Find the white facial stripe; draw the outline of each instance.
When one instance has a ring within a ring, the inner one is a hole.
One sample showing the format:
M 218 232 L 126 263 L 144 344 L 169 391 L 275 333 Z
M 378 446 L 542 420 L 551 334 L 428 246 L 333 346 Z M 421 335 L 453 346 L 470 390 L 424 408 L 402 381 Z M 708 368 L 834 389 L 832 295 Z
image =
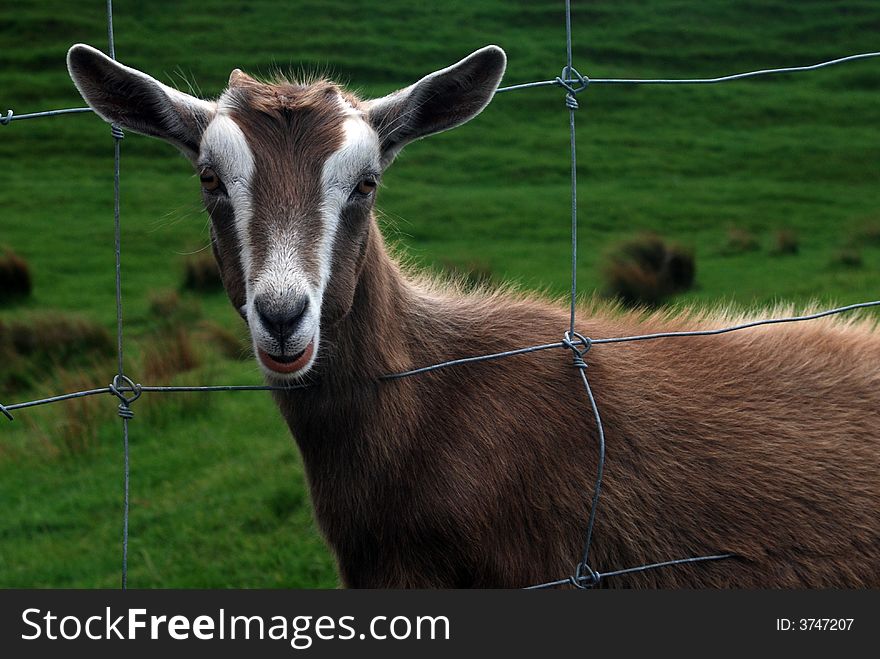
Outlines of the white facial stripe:
M 227 188 L 231 193 L 230 186 L 250 185 L 254 170 L 254 158 L 243 132 L 235 121 L 229 116 L 221 112 L 215 117 L 206 130 L 203 137 L 203 150 L 212 160 L 212 164 L 221 176 Z
M 210 159 L 210 163 L 215 169 L 226 187 L 234 212 L 237 243 L 240 247 L 241 264 L 245 281 L 247 299 L 250 301 L 252 297 L 249 290 L 252 259 L 248 231 L 253 211 L 251 193 L 251 184 L 255 170 L 254 158 L 243 132 L 233 119 L 220 111 L 205 130 L 202 140 L 202 153 Z
M 332 252 L 342 209 L 366 168 L 378 173 L 379 165 L 378 161 L 379 147 L 378 136 L 359 111 L 355 110 L 345 103 L 350 110 L 343 124 L 344 138 L 342 146 L 328 158 L 324 165 L 322 173 L 322 187 L 323 191 L 322 210 L 324 229 L 319 250 L 321 289 L 322 294 L 329 279 L 332 265 Z

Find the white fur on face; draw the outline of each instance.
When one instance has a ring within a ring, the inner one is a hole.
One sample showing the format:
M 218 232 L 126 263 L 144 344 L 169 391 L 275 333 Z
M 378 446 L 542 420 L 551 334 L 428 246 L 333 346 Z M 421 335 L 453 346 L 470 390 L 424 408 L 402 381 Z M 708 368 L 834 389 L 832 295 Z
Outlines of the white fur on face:
M 322 214 L 324 226 L 319 252 L 321 290 L 322 294 L 329 280 L 332 269 L 332 252 L 342 212 L 352 193 L 362 177 L 367 174 L 379 176 L 379 155 L 380 151 L 378 135 L 365 119 L 362 114 L 340 99 L 347 116 L 344 122 L 344 140 L 342 146 L 328 158 L 324 165 L 322 173 Z
M 342 213 L 359 181 L 366 175 L 378 176 L 380 150 L 378 136 L 359 111 L 340 99 L 340 110 L 345 114 L 342 145 L 329 156 L 322 169 L 320 214 L 321 230 L 318 244 L 305 244 L 294 223 L 280 222 L 265 236 L 258 236 L 269 247 L 260 272 L 254 272 L 250 235 L 253 212 L 251 185 L 255 169 L 253 154 L 241 129 L 229 115 L 221 97 L 218 113 L 205 132 L 202 144 L 202 159 L 210 163 L 226 186 L 233 209 L 247 300 L 245 309 L 255 346 L 271 354 L 294 354 L 304 349 L 312 339 L 315 345 L 312 361 L 302 370 L 309 368 L 318 352 L 320 313 L 324 292 L 331 277 L 333 249 Z M 288 339 L 288 345 L 278 346 L 276 338 L 263 327 L 255 308 L 254 300 L 261 295 L 282 301 L 307 296 L 310 303 L 296 334 Z M 315 282 L 302 265 L 302 250 L 316 251 L 319 267 Z M 275 380 L 286 378 L 267 371 Z

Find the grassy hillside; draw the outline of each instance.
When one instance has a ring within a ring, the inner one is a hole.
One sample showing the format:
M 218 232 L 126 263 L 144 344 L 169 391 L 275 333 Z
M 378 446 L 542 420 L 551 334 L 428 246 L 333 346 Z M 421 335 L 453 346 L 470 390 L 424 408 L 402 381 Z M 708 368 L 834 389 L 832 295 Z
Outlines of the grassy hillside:
M 655 231 L 695 250 L 698 286 L 674 303 L 762 305 L 778 300 L 849 303 L 878 297 L 880 282 L 880 59 L 804 74 L 708 87 L 598 87 L 581 93 L 578 126 L 580 236 L 579 275 L 585 295 L 600 287 L 600 264 L 608 246 L 642 231 Z M 266 394 L 246 393 L 138 401 L 132 428 L 131 586 L 278 587 L 334 585 L 333 565 L 315 531 L 297 452 Z M 565 61 L 562 1 L 479 0 L 413 3 L 391 0 L 365 7 L 339 1 L 116 1 L 117 57 L 168 83 L 216 96 L 234 66 L 256 73 L 293 69 L 326 71 L 367 95 L 385 94 L 490 42 L 504 46 L 510 59 L 505 84 L 555 77 Z M 568 274 L 568 130 L 562 94 L 553 88 L 501 95 L 469 126 L 411 145 L 388 172 L 379 199 L 385 231 L 423 266 L 472 268 L 556 294 L 566 290 Z M 118 582 L 121 474 L 119 427 L 110 399 L 20 412 L 14 424 L 0 423 L 0 586 L 113 586 Z M 870 1 L 603 0 L 574 3 L 575 65 L 589 77 L 710 76 L 759 68 L 805 64 L 878 48 L 880 5 Z M 112 143 L 107 126 L 91 114 L 0 126 L 0 247 L 9 246 L 29 261 L 35 285 L 31 299 L 0 308 L 0 323 L 71 314 L 110 329 L 115 321 L 112 240 Z M 164 373 L 156 358 L 174 339 L 155 302 L 180 287 L 184 256 L 207 247 L 207 226 L 190 166 L 169 146 L 130 134 L 122 145 L 123 285 L 127 334 L 127 371 L 141 382 Z M 43 1 L 0 6 L 0 109 L 19 113 L 82 104 L 64 69 L 64 53 L 74 41 L 106 48 L 104 2 Z M 178 306 L 190 314 L 176 326 L 196 326 L 194 368 L 169 380 L 204 383 L 258 383 L 257 367 L 202 337 L 242 331 L 223 294 L 183 293 Z M 109 382 L 113 356 L 99 351 L 85 360 L 27 366 L 0 394 L 4 402 Z M 800 241 L 797 255 L 773 255 L 774 236 L 785 229 Z M 753 235 L 759 248 L 747 252 L 729 249 L 730 231 Z M 841 264 L 840 251 L 857 254 L 862 265 Z

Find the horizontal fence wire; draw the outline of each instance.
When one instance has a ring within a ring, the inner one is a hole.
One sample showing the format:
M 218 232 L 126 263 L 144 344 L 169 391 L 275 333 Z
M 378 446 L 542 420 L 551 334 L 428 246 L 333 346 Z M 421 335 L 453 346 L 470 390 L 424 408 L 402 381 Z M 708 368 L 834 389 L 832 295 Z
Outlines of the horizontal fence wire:
M 736 558 L 736 554 L 728 552 L 682 558 L 601 572 L 590 567 L 589 557 L 605 462 L 605 434 L 598 406 L 589 382 L 585 357 L 594 346 L 686 337 L 713 336 L 767 325 L 808 321 L 856 310 L 880 306 L 880 300 L 853 304 L 797 316 L 760 319 L 720 328 L 600 338 L 585 337 L 576 331 L 577 277 L 577 180 L 575 114 L 579 107 L 577 95 L 591 85 L 686 85 L 723 83 L 770 75 L 805 72 L 854 61 L 880 57 L 880 52 L 860 53 L 805 66 L 764 69 L 710 78 L 590 78 L 579 73 L 573 65 L 572 47 L 571 1 L 565 0 L 566 62 L 559 78 L 517 84 L 499 88 L 496 93 L 548 87 L 559 87 L 565 91 L 565 105 L 569 114 L 571 177 L 571 289 L 569 326 L 562 340 L 495 353 L 454 359 L 382 376 L 380 380 L 390 381 L 424 374 L 452 367 L 491 361 L 556 349 L 570 351 L 593 414 L 598 440 L 597 474 L 593 486 L 583 551 L 572 575 L 565 578 L 529 586 L 525 589 L 541 589 L 569 586 L 583 589 L 599 585 L 605 578 L 689 564 Z M 121 238 L 119 185 L 120 175 L 120 143 L 124 136 L 119 127 L 111 125 L 111 134 L 114 140 L 114 209 L 118 372 L 108 386 L 7 405 L 0 404 L 0 412 L 12 422 L 13 411 L 96 395 L 110 395 L 119 400 L 118 411 L 123 423 L 123 484 L 122 589 L 127 588 L 129 500 L 129 422 L 134 416 L 131 406 L 141 395 L 156 393 L 261 391 L 292 391 L 314 386 L 306 383 L 279 385 L 146 386 L 136 383 L 125 375 L 123 353 L 123 326 L 121 279 Z M 14 121 L 92 112 L 91 108 L 67 108 L 16 115 L 11 109 L 0 117 L 0 125 L 8 125 Z M 112 0 L 106 0 L 109 56 L 115 59 Z
M 525 587 L 524 590 L 533 590 L 555 588 L 562 586 L 571 585 L 577 587 L 582 587 L 586 584 L 595 585 L 605 578 L 640 572 L 685 564 L 736 558 L 735 554 L 728 553 L 672 560 L 605 572 L 593 572 L 589 574 L 574 575 L 567 578 L 535 585 Z
M 857 303 L 800 316 L 762 319 L 716 329 L 659 333 L 608 338 L 589 339 L 590 345 L 597 345 L 699 336 L 713 336 L 767 325 L 807 321 L 872 307 L 880 307 L 880 300 L 868 302 Z M 410 370 L 383 375 L 380 379 L 385 380 L 400 379 L 455 366 L 497 360 L 513 356 L 554 349 L 570 349 L 564 341 L 536 345 L 514 350 L 445 361 Z M 300 383 L 285 385 L 222 385 L 200 386 L 158 386 L 136 385 L 136 390 L 126 386 L 118 389 L 125 393 L 139 391 L 145 393 L 214 392 L 233 391 L 289 391 L 310 388 L 313 384 Z M 1 406 L 3 410 L 11 411 L 88 396 L 112 393 L 108 386 L 19 403 Z
M 815 70 L 858 60 L 880 57 L 880 52 L 868 52 L 841 57 L 811 65 L 764 69 L 709 78 L 592 78 L 584 76 L 576 78 L 569 77 L 523 83 L 497 88 L 496 94 L 520 90 L 547 87 L 561 87 L 564 83 L 569 86 L 592 85 L 685 85 L 716 84 L 770 75 L 795 73 Z M 0 115 L 0 125 L 7 125 L 14 121 L 78 113 L 92 113 L 92 109 L 88 107 L 52 110 L 16 115 L 12 109 L 7 109 L 6 115 Z
M 838 307 L 802 316 L 762 319 L 716 329 L 659 333 L 607 338 L 589 339 L 590 345 L 597 345 L 699 336 L 713 336 L 767 325 L 807 321 L 865 308 L 880 307 L 880 300 Z M 514 350 L 445 361 L 410 370 L 383 375 L 380 379 L 385 380 L 399 379 L 460 365 L 490 361 L 546 350 L 570 348 L 565 342 L 552 342 Z M 222 385 L 200 386 L 158 386 L 136 385 L 136 389 L 123 387 L 118 390 L 126 393 L 136 391 L 148 393 L 211 392 L 236 391 L 288 391 L 309 388 L 314 384 L 301 383 L 285 385 Z M 19 403 L 1 406 L 3 410 L 11 411 L 88 396 L 112 393 L 108 386 Z
M 13 121 L 56 116 L 69 114 L 93 112 L 92 108 L 69 108 L 63 109 L 53 110 L 16 115 L 13 110 L 8 109 L 6 115 L 0 116 L 0 125 L 6 125 Z
M 576 78 L 564 77 L 562 81 L 570 85 L 604 85 L 701 85 L 723 83 L 770 75 L 784 74 L 811 71 L 858 60 L 880 57 L 880 52 L 868 52 L 841 57 L 811 65 L 764 69 L 709 78 L 589 78 L 581 75 Z M 554 86 L 560 86 L 560 78 L 556 79 L 523 83 L 500 88 L 495 93 L 501 93 L 518 90 Z

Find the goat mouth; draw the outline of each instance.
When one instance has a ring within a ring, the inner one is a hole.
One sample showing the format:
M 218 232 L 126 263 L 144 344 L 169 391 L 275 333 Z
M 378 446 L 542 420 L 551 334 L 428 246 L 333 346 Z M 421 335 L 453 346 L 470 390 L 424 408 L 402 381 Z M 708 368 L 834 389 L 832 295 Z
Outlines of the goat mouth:
M 284 356 L 270 355 L 261 348 L 258 348 L 258 355 L 260 360 L 265 367 L 274 372 L 285 374 L 290 374 L 300 370 L 306 366 L 312 357 L 314 350 L 314 339 L 309 342 L 304 350 L 296 354 L 288 356 Z

